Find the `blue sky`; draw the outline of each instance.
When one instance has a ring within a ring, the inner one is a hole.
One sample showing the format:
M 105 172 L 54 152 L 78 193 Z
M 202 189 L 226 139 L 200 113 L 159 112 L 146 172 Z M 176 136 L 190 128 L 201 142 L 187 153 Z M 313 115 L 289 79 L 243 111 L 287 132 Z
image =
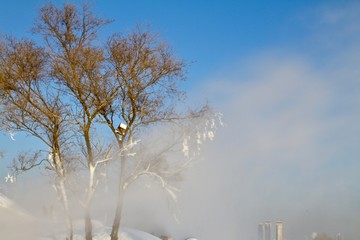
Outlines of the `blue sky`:
M 191 64 L 190 69 L 191 82 L 202 80 L 212 73 L 212 70 L 228 66 L 233 62 L 266 48 L 271 47 L 288 46 L 298 42 L 301 46 L 301 41 L 310 29 L 302 15 L 307 14 L 321 7 L 324 3 L 338 5 L 343 5 L 345 1 L 341 4 L 336 1 L 278 1 L 274 2 L 264 1 L 162 1 L 98 1 L 92 0 L 90 4 L 93 10 L 101 16 L 115 21 L 107 27 L 108 32 L 104 34 L 131 29 L 137 24 L 150 25 L 153 31 L 157 32 L 172 46 L 179 56 Z M 37 9 L 47 1 L 32 1 L 20 0 L 2 3 L 2 12 L 0 18 L 0 32 L 20 36 L 28 35 L 33 21 L 37 14 Z M 60 5 L 66 1 L 49 1 Z M 77 4 L 84 1 L 68 1 Z
M 207 100 L 224 114 L 226 127 L 219 129 L 218 137 L 204 154 L 204 159 L 190 171 L 179 200 L 179 206 L 182 210 L 179 216 L 180 225 L 167 221 L 169 231 L 180 236 L 185 232 L 190 232 L 202 239 L 213 239 L 220 234 L 228 239 L 238 239 L 239 234 L 245 239 L 256 240 L 258 221 L 283 219 L 286 240 L 301 240 L 315 231 L 327 233 L 333 237 L 340 231 L 345 239 L 359 239 L 360 183 L 360 69 L 360 5 L 358 1 L 210 1 L 199 0 L 167 1 L 94 1 L 90 4 L 93 10 L 101 16 L 115 20 L 104 31 L 102 36 L 115 31 L 131 30 L 137 24 L 148 25 L 171 45 L 178 56 L 188 62 L 188 80 L 183 86 L 189 93 L 189 102 L 195 104 Z M 0 18 L 0 33 L 21 36 L 30 36 L 29 31 L 37 9 L 45 2 L 20 0 L 2 2 Z M 15 143 L 5 135 L 0 137 L 1 150 L 11 151 L 23 141 L 20 137 Z M 6 171 L 3 161 L 0 165 L 0 178 Z M 145 223 L 143 228 L 152 227 Z

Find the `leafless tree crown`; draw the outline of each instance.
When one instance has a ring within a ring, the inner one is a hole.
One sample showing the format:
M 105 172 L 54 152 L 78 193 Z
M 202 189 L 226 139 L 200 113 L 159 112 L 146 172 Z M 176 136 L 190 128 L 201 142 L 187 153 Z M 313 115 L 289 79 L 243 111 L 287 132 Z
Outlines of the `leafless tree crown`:
M 182 113 L 175 110 L 178 102 L 184 95 L 177 84 L 185 78 L 185 63 L 176 58 L 168 45 L 160 40 L 157 35 L 138 27 L 132 32 L 124 34 L 115 33 L 102 43 L 98 37 L 99 31 L 111 21 L 95 16 L 86 5 L 79 9 L 69 3 L 60 8 L 50 3 L 40 9 L 40 14 L 31 31 L 42 39 L 37 41 L 7 37 L 0 39 L 0 86 L 1 120 L 6 129 L 13 131 L 23 131 L 38 138 L 45 144 L 46 148 L 29 154 L 20 154 L 14 165 L 16 171 L 26 171 L 46 162 L 46 168 L 54 171 L 59 178 L 58 186 L 61 191 L 65 210 L 69 210 L 65 188 L 67 174 L 74 169 L 74 163 L 82 163 L 88 171 L 88 182 L 83 203 L 86 212 L 85 217 L 86 240 L 91 240 L 91 224 L 90 213 L 91 203 L 98 181 L 97 169 L 99 165 L 105 163 L 113 157 L 121 160 L 118 201 L 111 239 L 116 240 L 120 221 L 123 193 L 127 185 L 143 174 L 157 178 L 172 195 L 172 189 L 166 180 L 180 179 L 180 170 L 186 167 L 191 157 L 183 150 L 188 159 L 176 170 L 171 170 L 165 152 L 181 144 L 181 137 L 186 136 L 185 141 L 190 141 L 189 135 L 181 134 L 158 153 L 146 154 L 145 147 L 132 148 L 143 127 L 166 122 L 182 126 L 181 121 L 192 119 L 204 119 L 208 126 L 211 121 L 207 119 L 211 111 L 207 105 L 200 109 Z M 112 134 L 111 139 L 100 143 L 97 128 L 107 127 Z M 71 220 L 68 215 L 69 234 L 67 238 L 71 239 Z M 200 136 L 195 123 L 192 127 L 196 136 Z M 133 149 L 140 152 L 136 159 L 132 154 Z M 112 153 L 113 149 L 117 149 L 116 158 Z M 127 163 L 131 159 L 131 164 Z

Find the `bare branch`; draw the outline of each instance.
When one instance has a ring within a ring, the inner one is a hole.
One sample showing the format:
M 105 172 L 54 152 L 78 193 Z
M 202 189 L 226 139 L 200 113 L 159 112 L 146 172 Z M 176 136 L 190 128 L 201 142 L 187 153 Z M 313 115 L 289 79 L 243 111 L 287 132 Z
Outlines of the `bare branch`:
M 10 168 L 14 173 L 16 175 L 21 174 L 19 173 L 24 172 L 39 166 L 43 164 L 46 160 L 47 159 L 43 159 L 41 155 L 41 151 L 39 151 L 32 154 L 27 153 L 20 153 L 16 160 L 15 158 L 13 161 L 11 168 Z

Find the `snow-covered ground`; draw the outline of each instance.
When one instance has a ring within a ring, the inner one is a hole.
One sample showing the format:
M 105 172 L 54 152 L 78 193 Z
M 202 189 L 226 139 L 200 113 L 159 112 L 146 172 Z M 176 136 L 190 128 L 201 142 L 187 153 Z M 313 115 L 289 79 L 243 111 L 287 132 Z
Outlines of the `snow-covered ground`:
M 154 236 L 148 233 L 139 230 L 127 228 L 123 228 L 121 232 L 120 239 L 123 240 L 160 240 L 160 238 Z M 110 229 L 106 227 L 102 227 L 95 230 L 93 234 L 93 240 L 110 240 L 109 231 Z M 65 234 L 57 234 L 56 236 L 42 237 L 37 240 L 61 240 L 66 239 L 66 238 Z M 74 240 L 83 240 L 85 239 L 83 234 L 75 233 L 74 236 Z
M 8 220 L 5 216 L 6 214 L 6 217 L 20 217 L 24 220 L 31 220 L 33 217 L 23 209 L 3 194 L 0 191 L 0 223 L 3 221 Z
M 23 239 L 24 235 L 26 235 L 26 230 L 19 224 L 19 220 L 23 221 L 23 224 L 26 225 L 31 222 L 42 222 L 33 217 L 11 200 L 1 193 L 0 194 L 0 239 L 13 240 L 18 240 Z M 148 233 L 139 230 L 127 228 L 121 228 L 120 240 L 159 240 L 161 239 Z M 104 225 L 98 221 L 93 221 L 93 240 L 110 240 L 109 234 L 112 229 Z M 37 240 L 62 240 L 66 239 L 65 232 L 50 231 L 46 225 L 44 224 L 41 230 L 36 232 L 41 232 L 41 236 L 34 238 Z M 84 240 L 84 225 L 82 220 L 74 221 L 74 240 Z M 9 234 L 9 231 L 13 231 L 14 233 Z M 22 232 L 17 234 L 16 231 Z
M 139 230 L 128 228 L 121 228 L 120 239 L 123 240 L 160 240 L 160 238 L 154 236 L 148 233 Z M 111 232 L 111 228 L 103 225 L 100 221 L 93 220 L 93 240 L 110 240 L 109 232 Z M 84 240 L 85 238 L 83 233 L 84 231 L 84 227 L 83 220 L 74 221 L 74 240 Z M 46 237 L 39 238 L 38 240 L 62 240 L 66 239 L 65 232 L 55 232 L 50 235 Z

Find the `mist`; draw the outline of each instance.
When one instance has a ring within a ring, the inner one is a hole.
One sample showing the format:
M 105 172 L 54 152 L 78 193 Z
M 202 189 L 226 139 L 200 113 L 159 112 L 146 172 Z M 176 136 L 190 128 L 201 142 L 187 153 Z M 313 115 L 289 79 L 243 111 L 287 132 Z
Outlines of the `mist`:
M 359 49 L 360 31 L 355 25 L 360 23 L 357 4 L 337 9 L 323 9 L 306 24 L 311 25 L 311 30 L 307 39 L 301 39 L 292 46 L 271 48 L 235 62 L 213 74 L 212 79 L 200 87 L 223 114 L 226 125 L 219 133 L 215 141 L 209 145 L 203 160 L 190 172 L 180 197 L 180 229 L 187 230 L 200 239 L 257 239 L 257 226 L 261 221 L 272 220 L 272 235 L 275 239 L 275 221 L 280 220 L 284 222 L 284 239 L 293 240 L 310 239 L 313 232 L 323 232 L 334 238 L 339 232 L 344 239 L 359 239 L 360 233 L 357 227 L 360 222 L 358 214 L 360 207 L 358 203 L 360 198 L 359 178 L 360 162 L 359 127 L 360 113 L 360 92 Z
M 356 239 L 360 236 L 356 228 L 359 221 L 357 213 L 359 209 L 358 201 L 359 197 L 358 174 L 360 166 L 358 161 L 359 151 L 359 91 L 358 83 L 343 75 L 341 82 L 337 79 L 340 69 L 328 69 L 320 72 L 303 59 L 292 56 L 286 58 L 274 55 L 260 56 L 256 66 L 256 72 L 250 74 L 251 78 L 242 83 L 237 80 L 236 74 L 228 80 L 219 80 L 210 87 L 217 90 L 212 93 L 225 96 L 218 105 L 223 111 L 226 125 L 209 148 L 197 172 L 193 172 L 191 177 L 193 182 L 186 187 L 183 193 L 193 197 L 186 198 L 187 205 L 183 208 L 201 216 L 187 216 L 185 223 L 195 219 L 200 227 L 195 228 L 200 239 L 216 239 L 222 236 L 228 239 L 257 239 L 257 224 L 271 219 L 273 235 L 275 230 L 274 222 L 280 220 L 284 222 L 284 239 L 303 239 L 306 234 L 309 238 L 312 232 L 325 232 L 334 238 L 339 231 L 345 239 Z M 356 68 L 347 74 L 358 74 Z
M 176 204 L 169 200 L 163 190 L 155 183 L 146 178 L 133 185 L 126 194 L 124 210 L 124 226 L 137 228 L 158 235 L 167 235 L 179 240 L 191 237 L 205 240 L 226 239 L 239 239 L 256 240 L 258 223 L 268 220 L 274 221 L 281 220 L 284 224 L 284 240 L 299 240 L 310 239 L 313 232 L 326 233 L 333 238 L 339 233 L 347 240 L 360 239 L 359 223 L 360 173 L 360 71 L 358 65 L 360 61 L 360 33 L 359 29 L 360 17 L 355 12 L 359 9 L 357 4 L 338 9 L 323 9 L 315 15 L 307 16 L 312 21 L 303 23 L 312 27 L 308 37 L 287 47 L 273 46 L 234 62 L 213 72 L 212 76 L 190 92 L 190 98 L 196 102 L 209 101 L 224 117 L 225 126 L 219 129 L 214 141 L 207 143 L 200 156 L 184 174 L 182 182 L 177 183 L 181 189 Z M 55 205 L 55 209 L 60 209 L 50 183 L 45 176 L 36 176 L 36 181 L 29 181 L 18 189 L 14 197 L 21 207 L 41 220 L 23 224 L 32 233 L 36 234 L 43 229 L 48 217 L 43 214 L 43 206 Z M 99 187 L 94 203 L 93 218 L 105 224 L 111 224 L 115 199 L 116 179 L 111 179 L 108 186 Z M 66 229 L 61 224 L 61 210 L 58 219 L 50 226 Z M 81 210 L 73 212 L 75 218 L 81 220 L 82 214 Z M 1 230 L 0 239 L 11 239 Z M 6 234 L 17 232 L 18 224 Z M 9 221 L 2 214 L 1 221 Z M 78 204 L 76 199 L 72 199 L 74 205 Z M 274 237 L 274 224 L 271 231 Z
M 157 227 L 177 239 L 193 236 L 199 239 L 241 239 L 258 240 L 257 227 L 259 223 L 268 220 L 272 221 L 272 235 L 275 239 L 275 221 L 281 220 L 284 224 L 284 239 L 291 240 L 311 239 L 312 232 L 325 233 L 334 238 L 339 232 L 344 239 L 359 239 L 360 233 L 357 228 L 360 222 L 358 215 L 360 194 L 359 182 L 360 156 L 359 136 L 360 130 L 360 87 L 359 83 L 360 73 L 357 63 L 360 61 L 358 41 L 349 41 L 349 37 L 360 40 L 360 33 L 357 28 L 351 27 L 360 21 L 358 14 L 353 14 L 357 6 L 347 6 L 346 8 L 322 10 L 316 17 L 311 16 L 311 22 L 307 22 L 312 28 L 307 39 L 302 39 L 293 46 L 271 48 L 235 62 L 213 74 L 204 84 L 193 90 L 190 98 L 200 102 L 206 99 L 218 110 L 223 113 L 225 126 L 219 130 L 214 142 L 208 143 L 203 155 L 185 175 L 175 211 L 178 222 L 162 209 L 169 205 L 159 196 L 140 195 L 149 200 L 140 208 L 152 221 L 131 220 L 133 225 L 137 224 L 149 231 Z M 128 201 L 134 203 L 133 210 L 139 205 L 129 197 Z M 128 212 L 129 216 L 132 210 L 130 202 Z M 306 42 L 308 46 L 303 45 L 301 41 Z M 199 96 L 199 91 L 205 94 Z
M 358 67 L 360 43 L 358 4 L 350 4 L 344 7 L 317 9 L 316 14 L 310 13 L 302 18 L 303 24 L 309 28 L 308 36 L 284 47 L 276 46 L 231 63 L 226 67 L 213 71 L 210 78 L 193 90 L 190 98 L 200 102 L 206 99 L 224 115 L 225 127 L 219 130 L 214 142 L 209 143 L 202 158 L 187 172 L 178 201 L 178 223 L 166 219 L 167 231 L 178 239 L 193 236 L 199 239 L 258 239 L 257 228 L 259 223 L 268 220 L 272 221 L 272 235 L 275 239 L 275 221 L 281 220 L 284 224 L 284 239 L 291 240 L 311 239 L 312 232 L 325 233 L 334 238 L 340 232 L 343 239 L 358 239 L 360 235 L 358 228 L 360 221 L 358 214 L 360 194 L 359 180 L 360 160 L 360 133 L 360 72 Z

